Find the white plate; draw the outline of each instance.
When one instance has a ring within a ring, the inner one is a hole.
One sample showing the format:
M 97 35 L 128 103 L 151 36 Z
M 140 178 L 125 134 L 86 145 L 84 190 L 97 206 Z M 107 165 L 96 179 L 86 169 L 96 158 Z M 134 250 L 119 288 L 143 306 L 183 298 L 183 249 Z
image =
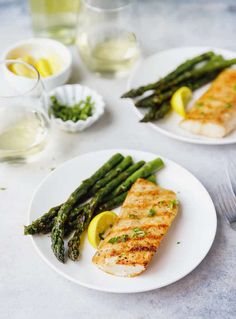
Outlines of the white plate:
M 218 54 L 222 54 L 226 59 L 236 58 L 236 52 L 208 47 L 183 47 L 160 52 L 153 55 L 141 62 L 132 74 L 129 80 L 127 89 L 135 88 L 148 83 L 157 81 L 157 79 L 164 76 L 176 68 L 181 63 L 188 59 L 207 51 L 211 50 Z M 192 134 L 185 130 L 179 127 L 179 123 L 182 118 L 173 112 L 171 113 L 161 120 L 151 123 L 140 123 L 140 125 L 148 125 L 163 134 L 172 138 L 186 142 L 198 144 L 216 145 L 236 143 L 236 131 L 223 138 L 209 138 L 202 136 Z M 130 102 L 135 112 L 141 120 L 147 110 L 136 108 L 130 98 Z M 189 106 L 210 86 L 208 85 L 194 92 L 193 99 Z
M 167 159 L 162 157 L 166 165 L 158 174 L 158 181 L 161 186 L 172 189 L 177 193 L 181 206 L 180 212 L 153 260 L 146 271 L 138 277 L 126 278 L 117 277 L 104 273 L 91 263 L 91 259 L 95 251 L 85 238 L 81 259 L 76 263 L 68 260 L 66 264 L 59 263 L 51 251 L 49 236 L 32 236 L 32 240 L 36 249 L 42 258 L 57 272 L 68 279 L 83 286 L 103 291 L 121 293 L 130 293 L 148 291 L 168 285 L 180 279 L 189 273 L 201 262 L 208 252 L 213 242 L 216 231 L 217 220 L 214 206 L 208 193 L 201 183 L 187 170 Z M 109 158 L 116 152 L 120 152 L 125 155 L 130 154 L 136 162 L 142 159 L 148 161 L 153 159 L 159 155 L 140 151 L 126 150 L 106 150 L 84 154 L 67 162 L 53 172 L 40 184 L 33 197 L 30 207 L 30 221 L 34 220 L 51 207 L 64 201 L 73 190 L 79 185 L 81 181 L 89 176 Z

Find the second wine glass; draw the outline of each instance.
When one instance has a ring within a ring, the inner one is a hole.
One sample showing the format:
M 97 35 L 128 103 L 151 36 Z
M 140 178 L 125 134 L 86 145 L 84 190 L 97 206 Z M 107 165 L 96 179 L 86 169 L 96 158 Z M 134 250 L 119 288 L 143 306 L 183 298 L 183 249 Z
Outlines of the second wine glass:
M 114 1 L 106 0 L 84 0 L 82 6 L 79 18 L 77 43 L 81 57 L 89 69 L 94 72 L 107 76 L 117 76 L 126 75 L 134 65 L 139 56 L 139 45 L 134 31 L 133 22 L 134 9 L 132 0 L 118 0 Z

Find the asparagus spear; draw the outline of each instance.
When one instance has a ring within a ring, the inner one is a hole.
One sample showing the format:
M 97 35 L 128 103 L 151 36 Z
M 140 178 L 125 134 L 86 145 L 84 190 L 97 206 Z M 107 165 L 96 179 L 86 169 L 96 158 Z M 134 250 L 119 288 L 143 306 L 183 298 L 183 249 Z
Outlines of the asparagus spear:
M 142 86 L 136 89 L 132 89 L 124 94 L 123 93 L 122 98 L 131 98 L 142 95 L 145 92 L 149 90 L 158 89 L 174 79 L 181 74 L 187 71 L 192 70 L 198 63 L 211 59 L 215 54 L 210 51 L 195 57 L 192 59 L 186 61 L 178 66 L 174 71 L 170 73 L 165 77 L 161 79 L 156 82 Z
M 61 207 L 56 218 L 52 231 L 51 237 L 52 243 L 52 249 L 54 253 L 58 260 L 64 263 L 65 261 L 65 251 L 63 238 L 64 234 L 64 226 L 70 211 L 77 202 L 85 197 L 89 189 L 93 186 L 95 182 L 103 177 L 118 163 L 123 159 L 122 155 L 118 153 L 113 156 L 100 168 L 89 178 L 83 181 L 81 185 L 73 192 L 67 200 Z
M 91 195 L 95 195 L 99 189 L 100 189 L 106 185 L 107 183 L 111 181 L 118 175 L 122 172 L 133 163 L 132 157 L 130 156 L 126 156 L 123 161 L 120 163 L 103 178 L 97 181 L 97 182 L 92 188 L 90 192 Z
M 118 177 L 109 183 L 97 193 L 97 194 L 91 201 L 84 209 L 83 213 L 79 216 L 78 223 L 77 227 L 74 234 L 68 243 L 68 255 L 71 260 L 77 260 L 79 256 L 80 237 L 82 233 L 88 225 L 95 211 L 102 202 L 106 196 L 124 181 L 141 167 L 144 165 L 145 161 L 139 161 L 128 168 L 125 172 L 121 173 Z
M 165 102 L 159 108 L 153 107 L 150 110 L 143 118 L 140 122 L 147 122 L 161 119 L 162 118 L 168 113 L 171 107 L 169 101 Z
M 147 163 L 137 171 L 128 178 L 118 187 L 105 198 L 105 201 L 107 201 L 113 198 L 130 189 L 130 188 L 135 181 L 139 178 L 145 178 L 149 176 L 151 174 L 161 169 L 164 165 L 163 161 L 159 158 L 154 159 L 154 160 Z
M 57 215 L 60 208 L 60 205 L 50 209 L 49 211 L 39 218 L 34 221 L 29 225 L 28 226 L 24 226 L 24 235 L 33 235 L 39 233 L 46 233 L 51 230 L 52 225 L 51 221 L 52 222 Z

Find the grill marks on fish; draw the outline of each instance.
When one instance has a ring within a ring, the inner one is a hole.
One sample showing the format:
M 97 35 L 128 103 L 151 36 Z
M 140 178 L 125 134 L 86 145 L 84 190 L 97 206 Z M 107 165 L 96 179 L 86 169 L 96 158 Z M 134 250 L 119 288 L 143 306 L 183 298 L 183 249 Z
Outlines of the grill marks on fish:
M 211 85 L 209 89 L 195 102 L 193 107 L 188 111 L 185 119 L 180 124 L 181 127 L 195 134 L 204 135 L 210 137 L 222 137 L 226 135 L 236 128 L 236 70 L 232 69 L 229 69 L 222 72 Z
M 115 224 L 101 243 L 97 252 L 93 258 L 93 262 L 101 269 L 109 273 L 120 276 L 134 276 L 144 271 L 151 260 L 160 243 L 167 232 L 178 211 L 178 204 L 176 200 L 176 194 L 169 190 L 164 189 L 150 182 L 140 178 L 131 188 L 122 207 L 120 216 Z M 148 214 L 152 209 L 152 215 Z

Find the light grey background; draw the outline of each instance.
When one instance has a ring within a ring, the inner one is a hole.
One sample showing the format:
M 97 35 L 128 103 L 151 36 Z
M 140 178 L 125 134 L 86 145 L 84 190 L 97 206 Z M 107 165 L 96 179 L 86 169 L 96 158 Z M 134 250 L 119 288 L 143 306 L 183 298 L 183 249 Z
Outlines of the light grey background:
M 38 161 L 24 166 L 0 164 L 0 187 L 6 187 L 6 191 L 0 191 L 0 319 L 52 318 L 63 319 L 81 318 L 114 319 L 124 318 L 129 319 L 169 318 L 180 319 L 186 318 L 227 319 L 236 318 L 236 233 L 230 229 L 223 218 L 218 213 L 218 228 L 215 242 L 210 252 L 200 266 L 185 278 L 170 286 L 151 292 L 139 294 L 119 295 L 102 293 L 86 289 L 69 282 L 52 271 L 37 255 L 29 238 L 22 235 L 22 225 L 27 222 L 27 211 L 30 199 L 36 186 L 49 173 L 50 169 L 75 156 L 90 151 L 118 147 L 138 149 L 159 153 L 183 165 L 196 175 L 208 189 L 213 198 L 218 199 L 214 189 L 224 176 L 224 162 L 230 155 L 236 157 L 235 146 L 212 147 L 186 144 L 172 140 L 159 134 L 148 127 L 139 123 L 133 112 L 119 96 L 125 90 L 126 79 L 112 80 L 100 79 L 89 74 L 80 63 L 76 49 L 74 49 L 75 65 L 72 80 L 88 85 L 103 94 L 107 103 L 107 114 L 90 129 L 77 135 L 68 134 L 53 130 L 51 143 Z M 212 1 L 175 0 L 159 1 L 138 1 L 137 6 L 137 31 L 142 43 L 144 56 L 164 49 L 178 46 L 207 45 L 236 50 L 235 36 L 236 32 L 236 0 Z M 31 36 L 29 15 L 26 2 L 21 0 L 0 1 L 0 53 L 16 41 Z

